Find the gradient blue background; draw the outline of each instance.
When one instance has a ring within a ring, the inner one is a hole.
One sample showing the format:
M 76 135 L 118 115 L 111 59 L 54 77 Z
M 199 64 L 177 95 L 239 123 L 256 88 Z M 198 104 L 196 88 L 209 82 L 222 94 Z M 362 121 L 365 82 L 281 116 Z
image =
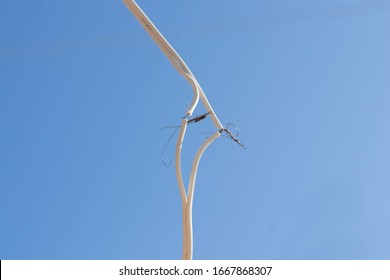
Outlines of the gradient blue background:
M 295 1 L 278 0 L 154 1 L 138 0 L 139 4 L 187 63 L 203 88 L 222 123 L 234 122 L 240 129 L 240 140 L 248 146 L 247 151 L 222 136 L 210 146 L 201 161 L 194 198 L 194 259 L 390 259 L 390 32 L 390 2 L 365 0 Z M 173 166 L 165 168 L 160 160 L 161 151 L 172 130 L 160 130 L 164 125 L 178 125 L 192 96 L 192 89 L 175 70 L 121 1 L 0 1 L 0 259 L 181 259 L 181 203 Z M 206 132 L 215 131 L 208 119 L 190 127 L 184 143 L 183 162 L 186 183 L 192 159 Z M 168 160 L 174 156 L 174 141 L 165 153 Z M 205 113 L 200 105 L 194 115 Z

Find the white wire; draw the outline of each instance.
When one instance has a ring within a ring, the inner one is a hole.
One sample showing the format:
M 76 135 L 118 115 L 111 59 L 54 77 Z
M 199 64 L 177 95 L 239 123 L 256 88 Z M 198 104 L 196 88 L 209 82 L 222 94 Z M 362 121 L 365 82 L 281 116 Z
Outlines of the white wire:
M 192 115 L 200 97 L 203 104 L 208 112 L 212 113 L 210 117 L 218 130 L 223 128 L 223 127 L 216 115 L 203 91 L 203 90 L 190 70 L 185 63 L 173 48 L 158 30 L 155 26 L 138 5 L 132 0 L 123 0 L 126 5 L 140 23 L 167 57 L 179 73 L 192 85 L 194 92 L 194 96 L 192 101 L 187 112 L 188 115 Z
M 188 115 L 192 115 L 193 112 L 198 102 L 199 98 L 199 93 L 198 84 L 195 78 L 185 63 L 177 53 L 158 30 L 151 21 L 137 4 L 132 0 L 123 0 L 126 5 L 143 27 L 148 33 L 163 52 L 167 57 L 175 68 L 191 85 L 194 91 L 194 96 L 192 101 L 187 112 Z
M 214 134 L 203 143 L 198 150 L 195 156 L 191 171 L 187 196 L 183 180 L 181 166 L 181 150 L 187 126 L 187 119 L 183 119 L 181 124 L 178 138 L 176 146 L 176 175 L 178 182 L 182 202 L 183 222 L 183 259 L 192 259 L 192 208 L 197 171 L 201 157 L 208 146 L 216 139 L 220 136 L 220 132 L 223 127 L 220 122 L 205 95 L 201 87 L 192 73 L 185 63 L 173 48 L 158 30 L 134 0 L 123 0 L 126 5 L 154 41 L 167 57 L 177 71 L 191 84 L 194 95 L 193 99 L 186 113 L 187 116 L 191 116 L 197 105 L 200 98 L 211 118 L 217 130 Z
M 220 136 L 219 130 L 217 131 L 202 144 L 195 156 L 192 167 L 190 175 L 188 191 L 187 203 L 186 214 L 185 212 L 186 218 L 183 220 L 187 223 L 184 224 L 184 231 L 189 238 L 186 241 L 185 246 L 183 249 L 183 259 L 188 259 L 186 260 L 192 259 L 192 249 L 193 245 L 192 230 L 192 209 L 194 193 L 196 178 L 198 168 L 200 160 L 204 152 L 208 146 Z
M 182 175 L 181 166 L 181 151 L 185 133 L 186 131 L 187 124 L 187 120 L 186 119 L 182 119 L 182 123 L 180 127 L 176 148 L 176 156 L 175 160 L 176 170 L 176 176 L 178 181 L 181 199 L 183 204 L 186 204 L 187 199 L 186 194 L 185 188 Z

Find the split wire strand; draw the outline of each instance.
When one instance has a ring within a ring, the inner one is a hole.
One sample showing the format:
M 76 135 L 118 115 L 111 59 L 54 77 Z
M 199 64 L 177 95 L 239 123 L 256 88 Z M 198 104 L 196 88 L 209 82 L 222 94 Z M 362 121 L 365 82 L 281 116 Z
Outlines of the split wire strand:
M 176 150 L 175 164 L 176 166 L 176 176 L 178 181 L 181 199 L 182 200 L 182 204 L 185 205 L 187 201 L 187 199 L 185 187 L 182 175 L 181 164 L 181 155 L 182 145 L 187 126 L 187 121 L 186 119 L 182 119 L 182 123 L 181 124 L 177 141 Z
M 184 231 L 186 231 L 186 235 L 190 237 L 186 244 L 184 249 L 183 247 L 183 259 L 192 259 L 193 240 L 192 235 L 192 209 L 194 194 L 195 185 L 197 172 L 200 160 L 207 147 L 220 136 L 219 130 L 209 138 L 205 140 L 198 150 L 193 161 L 192 169 L 191 170 L 188 188 L 187 207 L 186 212 L 186 218 L 184 227 Z

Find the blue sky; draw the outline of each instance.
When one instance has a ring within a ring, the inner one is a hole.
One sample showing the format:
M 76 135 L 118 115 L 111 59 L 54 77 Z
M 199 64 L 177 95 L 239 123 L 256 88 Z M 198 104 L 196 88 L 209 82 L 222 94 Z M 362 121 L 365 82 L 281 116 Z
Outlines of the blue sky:
M 247 151 L 222 136 L 210 146 L 201 160 L 195 191 L 193 214 L 195 259 L 390 259 L 390 109 L 390 2 L 365 0 L 295 1 L 254 0 L 242 1 L 139 1 L 140 5 L 185 61 L 197 78 L 222 123 L 234 122 L 240 129 L 240 140 L 248 146 Z M 181 259 L 181 203 L 173 166 L 166 168 L 160 161 L 160 153 L 172 131 L 160 129 L 167 125 L 178 125 L 192 97 L 192 89 L 175 70 L 121 1 L 61 1 L 0 1 L 0 259 Z M 182 160 L 186 183 L 192 159 L 206 132 L 213 131 L 211 119 L 190 126 L 184 142 Z M 174 141 L 167 150 L 166 158 L 174 157 Z M 205 113 L 200 105 L 193 115 Z

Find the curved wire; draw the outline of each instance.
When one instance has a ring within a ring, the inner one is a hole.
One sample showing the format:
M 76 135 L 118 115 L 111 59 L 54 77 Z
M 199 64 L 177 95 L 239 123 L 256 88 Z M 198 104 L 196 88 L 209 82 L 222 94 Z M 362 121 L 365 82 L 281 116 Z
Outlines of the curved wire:
M 220 136 L 219 130 L 209 138 L 205 140 L 198 150 L 193 161 L 190 176 L 188 187 L 187 206 L 185 214 L 186 215 L 185 224 L 183 225 L 185 234 L 190 237 L 184 245 L 183 252 L 183 259 L 192 259 L 192 250 L 193 244 L 192 239 L 193 241 L 192 234 L 192 209 L 194 193 L 196 178 L 198 168 L 200 160 L 207 147 Z
M 183 179 L 182 175 L 181 164 L 181 155 L 182 145 L 184 138 L 187 126 L 187 122 L 184 118 L 182 120 L 176 145 L 176 155 L 175 159 L 176 167 L 176 175 L 178 182 L 181 199 L 183 204 L 185 204 L 187 199 L 187 197 Z
M 137 4 L 132 0 L 123 0 L 126 5 L 147 32 L 167 57 L 170 61 L 176 70 L 189 82 L 193 88 L 194 92 L 194 96 L 188 111 L 186 113 L 191 116 L 198 102 L 199 98 L 199 86 L 195 78 L 190 70 L 185 63 L 173 48 L 164 37 L 158 30 L 151 21 Z
M 193 88 L 194 92 L 194 96 L 190 106 L 186 114 L 191 116 L 194 110 L 198 103 L 199 97 L 208 112 L 214 112 L 201 87 L 190 70 L 185 63 L 173 48 L 158 30 L 151 21 L 142 10 L 135 2 L 134 0 L 123 0 L 125 4 L 159 47 L 167 57 L 173 65 L 178 72 L 189 82 Z M 213 113 L 211 117 L 215 126 L 219 129 L 222 129 L 223 127 L 216 115 Z

